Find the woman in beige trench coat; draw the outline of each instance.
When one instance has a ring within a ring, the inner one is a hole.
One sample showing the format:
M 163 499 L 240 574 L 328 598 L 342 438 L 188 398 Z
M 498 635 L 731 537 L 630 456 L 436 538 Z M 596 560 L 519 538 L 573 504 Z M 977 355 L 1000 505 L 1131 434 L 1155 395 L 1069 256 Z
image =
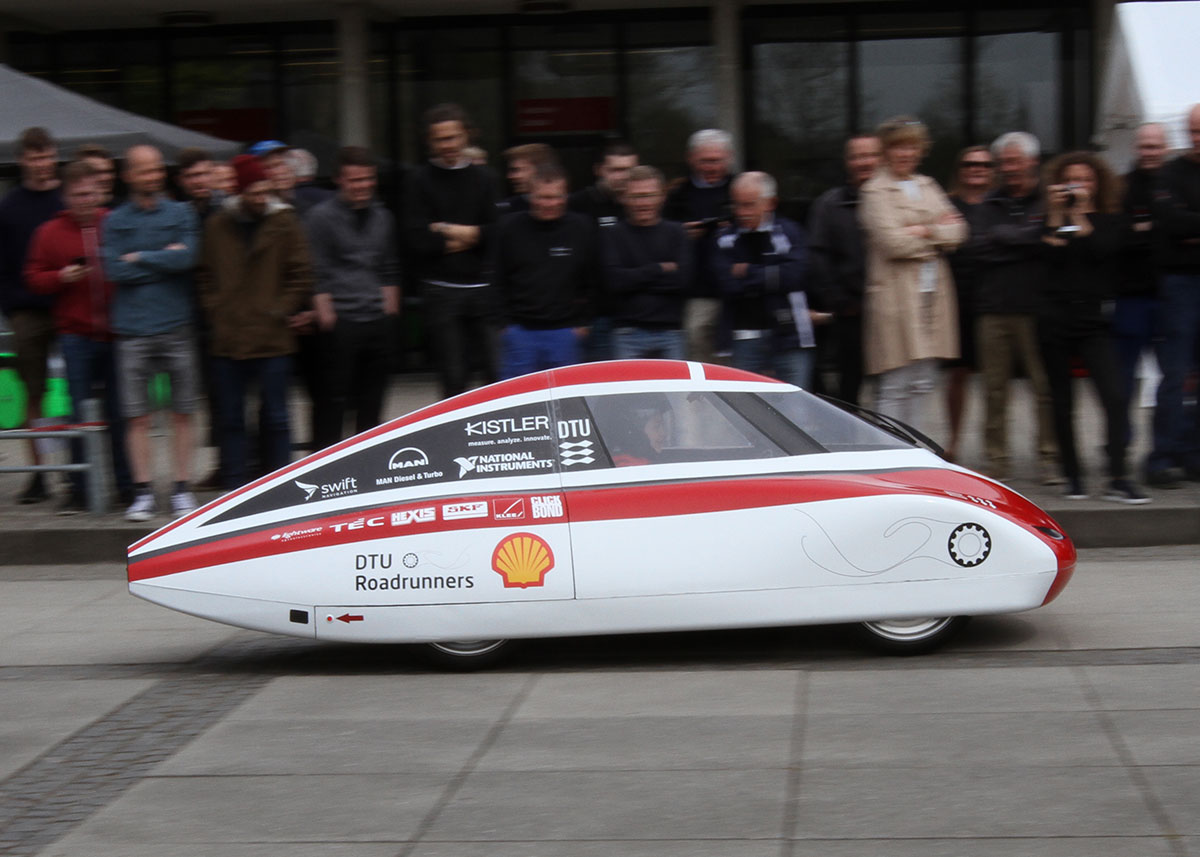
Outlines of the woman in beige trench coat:
M 898 117 L 882 123 L 877 132 L 884 146 L 884 165 L 862 188 L 859 210 L 867 247 L 866 280 L 864 295 L 864 361 L 866 374 L 877 375 L 876 410 L 919 428 L 925 402 L 937 384 L 939 361 L 958 357 L 957 307 L 953 279 L 945 256 L 967 238 L 967 226 L 935 180 L 915 171 L 930 146 L 926 126 L 910 117 Z

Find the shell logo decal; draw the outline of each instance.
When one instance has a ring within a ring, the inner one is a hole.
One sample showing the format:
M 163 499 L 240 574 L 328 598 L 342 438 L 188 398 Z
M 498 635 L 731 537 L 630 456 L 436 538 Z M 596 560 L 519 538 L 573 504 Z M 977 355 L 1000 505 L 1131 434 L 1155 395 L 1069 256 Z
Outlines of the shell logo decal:
M 952 532 L 948 542 L 948 548 L 951 558 L 960 566 L 970 568 L 978 565 L 986 560 L 992 549 L 990 534 L 981 525 L 974 523 L 963 523 Z
M 545 574 L 554 568 L 554 555 L 548 544 L 539 536 L 526 532 L 517 532 L 503 539 L 494 550 L 492 558 L 492 568 L 503 577 L 505 587 L 514 587 L 525 588 L 543 585 Z

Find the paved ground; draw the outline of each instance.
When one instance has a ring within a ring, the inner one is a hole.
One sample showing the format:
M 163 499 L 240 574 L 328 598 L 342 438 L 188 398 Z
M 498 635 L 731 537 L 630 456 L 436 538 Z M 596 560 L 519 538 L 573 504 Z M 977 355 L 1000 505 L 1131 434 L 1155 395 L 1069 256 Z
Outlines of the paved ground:
M 1024 383 L 1015 385 L 1009 416 L 1014 459 L 1011 486 L 1048 510 L 1081 547 L 1097 547 L 1175 544 L 1200 544 L 1200 482 L 1172 491 L 1147 489 L 1154 503 L 1143 507 L 1128 507 L 1098 499 L 1103 490 L 1102 421 L 1090 384 L 1078 381 L 1078 416 L 1079 447 L 1094 499 L 1070 502 L 1059 497 L 1060 489 L 1043 487 L 1037 480 L 1032 414 L 1032 399 Z M 0 535 L 8 549 L 0 552 L 0 562 L 65 563 L 119 561 L 125 545 L 169 521 L 164 514 L 147 526 L 125 524 L 118 510 L 98 518 L 87 516 L 57 517 L 51 504 L 18 507 L 13 501 L 25 483 L 25 475 L 0 474 Z M 385 417 L 399 416 L 436 400 L 436 386 L 429 376 L 405 376 L 395 379 L 387 397 Z M 982 397 L 977 382 L 969 398 L 960 460 L 968 467 L 981 468 Z M 1145 455 L 1151 409 L 1135 410 L 1135 440 L 1129 458 L 1135 468 Z M 24 461 L 23 447 L 12 441 L 0 442 L 0 465 Z M 935 440 L 945 443 L 948 434 L 940 405 L 925 428 Z M 200 448 L 196 455 L 196 473 L 206 475 L 214 468 L 215 456 L 212 448 Z M 295 395 L 293 402 L 294 425 L 307 426 L 308 409 L 301 396 Z M 161 433 L 156 440 L 160 459 L 164 457 L 167 437 Z M 210 492 L 200 496 L 206 500 L 218 495 Z
M 327 646 L 248 633 L 178 615 L 128 596 L 119 565 L 0 566 L 0 852 L 8 857 L 272 857 L 279 855 L 512 857 L 852 855 L 1200 856 L 1200 576 L 1192 547 L 1083 552 L 1076 578 L 1057 602 L 1029 614 L 975 620 L 950 649 L 916 660 L 867 656 L 842 629 L 825 628 L 560 640 L 535 644 L 500 671 L 471 675 L 432 674 L 404 647 Z

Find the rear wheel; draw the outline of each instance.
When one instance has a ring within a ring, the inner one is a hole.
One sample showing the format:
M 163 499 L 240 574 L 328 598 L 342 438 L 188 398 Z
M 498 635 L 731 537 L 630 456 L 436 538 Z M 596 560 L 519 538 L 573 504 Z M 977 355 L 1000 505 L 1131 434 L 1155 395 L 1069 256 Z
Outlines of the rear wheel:
M 894 654 L 907 655 L 921 654 L 938 648 L 960 630 L 970 617 L 961 616 L 957 617 L 928 617 L 909 619 L 889 619 L 864 622 L 858 626 L 869 644 L 882 651 Z
M 474 640 L 442 641 L 426 644 L 425 655 L 430 662 L 442 668 L 459 671 L 477 670 L 492 666 L 508 655 L 512 647 L 511 641 L 502 639 L 494 640 Z

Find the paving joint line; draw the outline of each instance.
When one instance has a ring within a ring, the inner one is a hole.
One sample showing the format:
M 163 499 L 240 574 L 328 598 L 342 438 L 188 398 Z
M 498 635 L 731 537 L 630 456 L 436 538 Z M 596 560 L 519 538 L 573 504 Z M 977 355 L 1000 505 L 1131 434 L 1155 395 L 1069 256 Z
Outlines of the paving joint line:
M 808 675 L 800 673 L 794 695 L 794 722 L 789 744 L 789 761 L 787 781 L 785 788 L 784 816 L 782 824 L 781 857 L 794 857 L 796 850 L 795 839 L 796 827 L 799 816 L 799 803 L 802 785 L 804 751 L 807 737 L 808 703 L 810 684 Z
M 397 855 L 397 857 L 410 857 L 414 850 L 422 841 L 437 819 L 461 789 L 467 778 L 473 771 L 483 757 L 494 745 L 503 729 L 511 722 L 516 712 L 528 697 L 540 677 L 535 674 L 530 674 L 508 705 L 460 769 L 443 790 L 441 795 L 418 825 L 413 835 Z
M 1105 710 L 1100 695 L 1082 667 L 1072 667 L 1086 699 L 1122 766 L 1133 781 L 1148 811 L 1162 832 L 1160 836 L 1164 839 L 1174 857 L 1187 857 L 1187 850 L 1181 833 L 1176 829 L 1166 808 L 1155 792 L 1141 765 L 1136 760 L 1113 720 L 1109 711 Z

